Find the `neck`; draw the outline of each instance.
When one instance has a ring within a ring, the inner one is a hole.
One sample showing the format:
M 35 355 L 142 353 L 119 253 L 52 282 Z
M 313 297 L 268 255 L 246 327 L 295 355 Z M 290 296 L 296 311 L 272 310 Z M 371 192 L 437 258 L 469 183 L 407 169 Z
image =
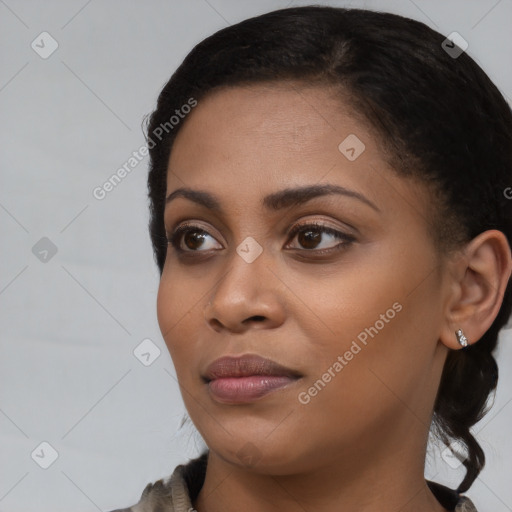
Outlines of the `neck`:
M 426 439 L 420 438 L 412 427 L 408 436 L 397 436 L 395 443 L 370 443 L 365 450 L 358 449 L 351 453 L 346 449 L 325 463 L 313 465 L 297 463 L 292 465 L 297 469 L 284 473 L 264 466 L 264 460 L 252 469 L 243 467 L 223 458 L 210 449 L 204 484 L 193 506 L 197 512 L 233 512 L 241 510 L 248 512 L 303 512 L 308 509 L 317 512 L 329 512 L 333 510 L 367 512 L 447 512 L 429 489 L 423 474 L 426 449 Z M 421 439 L 414 446 L 414 439 Z
M 406 478 L 399 484 L 387 487 L 380 482 L 372 487 L 370 481 L 357 485 L 348 486 L 341 481 L 333 482 L 332 477 L 329 482 L 324 478 L 321 484 L 312 476 L 303 475 L 283 476 L 271 476 L 247 473 L 236 470 L 228 470 L 220 465 L 213 463 L 207 472 L 205 483 L 193 505 L 196 512 L 233 512 L 241 510 L 248 512 L 303 512 L 308 509 L 318 512 L 326 512 L 334 510 L 368 512 L 377 510 L 381 512 L 447 512 L 431 492 L 423 478 Z

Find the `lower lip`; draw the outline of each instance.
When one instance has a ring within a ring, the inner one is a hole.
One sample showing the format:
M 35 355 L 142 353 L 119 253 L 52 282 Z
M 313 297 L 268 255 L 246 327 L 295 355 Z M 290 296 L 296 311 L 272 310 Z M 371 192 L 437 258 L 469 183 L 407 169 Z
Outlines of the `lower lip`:
M 286 376 L 258 376 L 224 378 L 220 378 L 210 381 L 208 384 L 211 395 L 218 401 L 225 403 L 245 403 L 255 401 L 278 389 L 285 387 L 297 380 Z

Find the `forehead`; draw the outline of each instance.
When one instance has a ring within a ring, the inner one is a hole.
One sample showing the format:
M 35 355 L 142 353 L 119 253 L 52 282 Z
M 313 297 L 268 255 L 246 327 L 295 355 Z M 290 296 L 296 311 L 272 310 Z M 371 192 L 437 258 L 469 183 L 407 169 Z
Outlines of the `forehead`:
M 366 125 L 356 119 L 343 99 L 343 95 L 332 88 L 285 83 L 281 84 L 264 84 L 220 89 L 202 99 L 187 117 L 175 140 L 169 160 L 167 179 L 167 195 L 182 187 L 207 190 L 238 210 L 253 206 L 261 210 L 263 197 L 283 189 L 320 184 L 334 184 L 363 194 L 383 211 L 402 213 L 414 203 L 415 214 L 423 215 L 422 207 L 426 208 L 424 191 L 395 174 L 383 157 L 378 141 Z
M 329 134 L 337 139 L 347 130 L 366 134 L 365 128 L 349 116 L 349 108 L 343 102 L 341 93 L 335 91 L 331 88 L 290 83 L 268 83 L 237 87 L 221 88 L 201 99 L 182 127 L 176 139 L 176 145 L 185 139 L 189 145 L 195 137 L 195 143 L 206 147 L 210 141 L 234 149 L 241 139 L 251 139 L 255 142 L 243 148 L 248 154 L 259 150 L 255 143 L 264 143 L 264 147 L 270 150 L 276 146 L 280 149 L 285 145 L 296 151 L 304 151 L 313 143 L 325 140 L 324 150 L 331 141 L 324 138 Z
M 371 161 L 383 165 L 375 142 L 363 125 L 348 114 L 348 110 L 333 90 L 325 87 L 286 83 L 282 84 L 264 84 L 220 89 L 202 99 L 185 120 L 175 140 L 169 161 L 169 175 L 168 183 L 172 183 L 173 173 L 182 179 L 217 180 L 221 177 L 244 177 L 245 183 L 254 183 L 258 178 L 278 180 L 299 184 L 304 176 L 317 181 L 334 167 L 345 166 L 345 171 L 357 173 L 359 168 Z M 350 161 L 340 152 L 339 145 L 348 138 L 358 143 L 357 151 L 364 149 L 356 160 Z

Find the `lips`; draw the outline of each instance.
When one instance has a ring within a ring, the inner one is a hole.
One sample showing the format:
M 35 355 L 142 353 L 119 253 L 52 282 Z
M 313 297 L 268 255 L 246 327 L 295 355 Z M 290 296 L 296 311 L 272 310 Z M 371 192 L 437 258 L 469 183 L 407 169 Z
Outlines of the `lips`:
M 272 360 L 256 355 L 249 354 L 238 357 L 228 356 L 219 358 L 209 365 L 202 378 L 207 382 L 218 379 L 227 378 L 237 378 L 253 376 L 276 376 L 287 377 L 295 379 L 302 376 L 299 372 L 283 366 Z
M 260 400 L 272 393 L 287 388 L 301 378 L 301 374 L 296 371 L 281 365 L 269 359 L 263 358 L 257 355 L 248 354 L 240 357 L 225 356 L 211 363 L 202 377 L 207 386 L 212 399 L 223 404 L 246 404 Z

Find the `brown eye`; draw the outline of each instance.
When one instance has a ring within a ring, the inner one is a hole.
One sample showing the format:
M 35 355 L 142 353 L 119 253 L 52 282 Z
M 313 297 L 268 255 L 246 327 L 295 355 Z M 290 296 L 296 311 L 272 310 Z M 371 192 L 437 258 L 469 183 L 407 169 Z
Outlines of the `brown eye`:
M 355 239 L 354 237 L 324 225 L 317 223 L 308 223 L 310 224 L 299 225 L 293 228 L 290 234 L 290 238 L 296 237 L 299 245 L 296 249 L 319 254 L 328 253 L 348 247 Z M 215 240 L 209 233 L 197 226 L 191 225 L 184 225 L 177 228 L 168 238 L 168 244 L 175 248 L 178 253 L 185 253 L 206 252 L 215 247 L 208 247 L 206 242 L 209 237 Z M 332 239 L 340 241 L 336 244 L 331 244 L 331 247 L 317 249 L 322 244 L 326 235 Z
M 168 244 L 172 245 L 178 252 L 205 252 L 197 250 L 205 245 L 205 239 L 212 236 L 204 230 L 196 226 L 188 225 L 184 225 L 177 228 L 168 239 Z M 186 248 L 182 248 L 182 240 Z M 209 250 L 210 248 L 205 249 Z
M 290 234 L 290 237 L 295 237 L 295 234 L 300 246 L 306 250 L 319 253 L 328 252 L 346 247 L 356 239 L 352 236 L 318 223 L 310 223 L 308 224 L 300 225 L 293 228 Z M 323 241 L 324 235 L 329 235 L 333 239 L 342 241 L 329 248 L 316 249 Z

